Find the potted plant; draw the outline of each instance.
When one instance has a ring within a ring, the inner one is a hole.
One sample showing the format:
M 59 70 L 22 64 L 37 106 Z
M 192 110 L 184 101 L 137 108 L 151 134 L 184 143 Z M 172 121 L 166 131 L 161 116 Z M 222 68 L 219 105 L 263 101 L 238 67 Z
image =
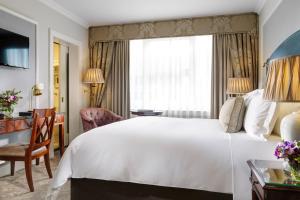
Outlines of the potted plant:
M 300 181 L 300 141 L 284 141 L 280 143 L 276 146 L 275 153 L 274 155 L 278 158 L 277 159 L 283 158 L 288 164 L 288 169 L 290 172 L 293 179 L 297 181 Z
M 18 95 L 22 92 L 20 91 L 15 91 L 15 89 L 11 90 L 7 90 L 2 93 L 0 93 L 0 110 L 6 117 L 11 118 L 14 110 L 14 106 L 17 105 L 18 101 L 23 98 L 22 97 Z

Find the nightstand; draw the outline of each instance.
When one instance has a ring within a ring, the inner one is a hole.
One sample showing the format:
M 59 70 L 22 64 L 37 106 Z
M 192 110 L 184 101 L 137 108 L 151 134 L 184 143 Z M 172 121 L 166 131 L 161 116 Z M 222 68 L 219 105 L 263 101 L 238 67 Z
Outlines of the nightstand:
M 277 161 L 252 160 L 251 160 L 247 161 L 250 168 L 251 172 L 250 178 L 249 178 L 252 185 L 252 200 L 300 200 L 300 182 L 293 181 L 290 176 L 289 172 L 285 171 L 283 166 L 283 162 Z

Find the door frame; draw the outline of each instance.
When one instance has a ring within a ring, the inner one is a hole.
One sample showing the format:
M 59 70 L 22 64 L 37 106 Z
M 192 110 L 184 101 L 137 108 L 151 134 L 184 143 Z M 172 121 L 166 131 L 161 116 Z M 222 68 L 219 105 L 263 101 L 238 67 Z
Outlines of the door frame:
M 64 34 L 58 32 L 50 28 L 49 29 L 49 92 L 48 105 L 51 107 L 55 106 L 54 105 L 53 95 L 54 89 L 54 74 L 53 57 L 54 57 L 53 53 L 54 47 L 54 43 L 55 39 L 61 40 L 66 43 L 70 44 L 72 46 L 76 47 L 76 50 L 78 54 L 77 60 L 73 59 L 76 64 L 77 64 L 79 68 L 82 68 L 83 64 L 84 64 L 83 59 L 83 54 L 82 50 L 83 50 L 82 42 L 79 41 L 71 37 Z M 68 140 L 70 140 L 66 143 L 70 143 L 73 138 L 80 133 L 76 133 L 79 127 L 75 127 L 76 125 L 71 124 L 70 114 L 68 118 L 69 129 Z M 70 109 L 70 100 L 71 100 L 70 93 L 70 88 L 68 88 L 68 103 Z M 69 65 L 68 76 L 70 77 L 70 72 L 71 68 Z M 69 53 L 69 57 L 70 59 L 71 52 L 70 50 Z M 80 93 L 80 89 L 78 87 L 78 93 Z M 71 111 L 69 108 L 69 114 Z M 69 63 L 70 65 L 70 61 L 69 59 Z M 79 73 L 81 74 L 81 70 Z M 70 78 L 69 79 L 70 82 Z
M 54 73 L 53 62 L 53 50 L 54 46 L 53 44 L 55 40 L 54 41 L 55 38 L 59 39 L 63 41 L 71 44 L 78 47 L 78 55 L 79 53 L 78 60 L 78 65 L 82 66 L 83 65 L 82 54 L 82 42 L 79 41 L 71 37 L 58 32 L 50 28 L 49 31 L 49 95 L 48 104 L 51 108 L 54 105 L 52 96 L 54 88 L 53 87 L 54 81 L 53 77 Z

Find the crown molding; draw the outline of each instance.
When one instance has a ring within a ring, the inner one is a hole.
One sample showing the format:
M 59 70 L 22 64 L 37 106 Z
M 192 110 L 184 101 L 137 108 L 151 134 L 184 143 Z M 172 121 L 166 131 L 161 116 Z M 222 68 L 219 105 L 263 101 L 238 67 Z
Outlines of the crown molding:
M 84 27 L 85 28 L 89 28 L 90 26 L 90 24 L 86 21 L 80 17 L 68 10 L 63 7 L 54 1 L 52 0 L 37 0 L 39 1 L 50 8 L 51 8 L 61 14 L 75 22 L 80 25 Z
M 12 10 L 2 5 L 0 5 L 0 10 L 4 11 L 5 12 L 15 16 L 31 23 L 37 25 L 38 23 L 38 22 L 26 16 Z
M 276 2 L 271 4 L 270 4 L 269 8 L 265 11 L 264 10 L 264 6 L 269 3 L 267 2 L 273 1 L 275 0 L 263 0 L 265 1 L 263 6 L 260 11 L 260 13 L 259 13 L 262 18 L 261 23 L 263 25 L 270 19 L 273 14 L 277 9 L 279 6 L 283 1 L 284 0 L 276 0 Z
M 267 1 L 268 0 L 258 0 L 258 2 L 255 8 L 255 11 L 259 14 L 260 14 L 263 8 Z

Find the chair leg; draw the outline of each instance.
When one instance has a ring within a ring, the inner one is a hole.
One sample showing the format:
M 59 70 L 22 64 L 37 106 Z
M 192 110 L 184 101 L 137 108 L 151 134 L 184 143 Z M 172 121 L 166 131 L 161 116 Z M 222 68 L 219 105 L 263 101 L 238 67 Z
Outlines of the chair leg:
M 52 174 L 50 164 L 50 160 L 49 153 L 44 155 L 44 159 L 46 167 L 49 177 L 50 178 L 52 178 Z
M 40 159 L 38 158 L 36 158 L 36 164 L 38 167 Z
M 10 161 L 10 165 L 11 169 L 10 167 L 11 171 L 11 176 L 14 176 L 15 168 L 15 161 Z
M 25 162 L 25 168 L 26 176 L 28 184 L 29 187 L 31 192 L 35 191 L 34 190 L 33 182 L 32 177 L 32 164 L 31 162 L 33 161 L 26 159 Z

